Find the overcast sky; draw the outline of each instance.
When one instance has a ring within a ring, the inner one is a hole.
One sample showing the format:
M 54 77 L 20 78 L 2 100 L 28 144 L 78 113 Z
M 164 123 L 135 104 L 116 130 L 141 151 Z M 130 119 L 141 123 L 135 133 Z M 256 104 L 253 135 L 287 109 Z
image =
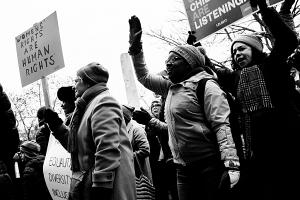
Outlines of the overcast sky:
M 55 11 L 57 12 L 58 22 L 64 59 L 65 68 L 54 73 L 66 75 L 74 76 L 77 69 L 82 66 L 93 61 L 99 62 L 109 69 L 110 75 L 109 84 L 114 93 L 120 95 L 124 98 L 124 85 L 120 62 L 120 54 L 128 51 L 129 26 L 128 19 L 133 15 L 137 15 L 141 20 L 143 29 L 146 30 L 164 28 L 178 7 L 178 0 L 114 0 L 110 1 L 98 0 L 11 0 L 1 2 L 0 14 L 1 34 L 1 65 L 0 82 L 6 90 L 21 91 L 22 88 L 20 78 L 16 50 L 15 37 L 33 26 L 33 24 L 42 20 Z M 152 47 L 145 41 L 149 48 L 148 53 L 149 63 L 153 63 L 151 70 L 155 72 L 163 69 L 164 60 L 168 52 L 154 46 Z

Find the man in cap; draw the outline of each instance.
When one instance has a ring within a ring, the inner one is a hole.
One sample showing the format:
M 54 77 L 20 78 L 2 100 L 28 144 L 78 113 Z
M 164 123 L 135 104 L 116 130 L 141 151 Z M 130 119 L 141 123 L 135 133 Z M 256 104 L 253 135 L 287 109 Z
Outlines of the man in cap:
M 52 111 L 51 109 L 47 109 L 45 113 L 45 119 L 54 135 L 71 154 L 71 161 L 72 179 L 69 194 L 69 199 L 81 199 L 87 200 L 100 198 L 106 200 L 120 199 L 127 200 L 134 200 L 136 197 L 135 178 L 133 162 L 133 153 L 131 145 L 127 135 L 126 127 L 123 116 L 121 107 L 117 101 L 111 96 L 107 87 L 107 83 L 109 76 L 108 70 L 98 63 L 94 62 L 79 69 L 75 81 L 75 96 L 77 99 L 74 112 L 70 123 L 69 128 L 64 125 L 56 112 Z M 83 186 L 78 189 L 78 185 Z
M 66 119 L 65 120 L 65 124 L 68 126 L 70 122 L 72 115 L 73 112 L 75 108 L 75 100 L 76 100 L 75 96 L 75 92 L 73 87 L 71 86 L 65 86 L 67 87 L 62 87 L 58 89 L 57 94 L 58 99 L 62 102 L 62 104 L 61 106 L 64 111 Z

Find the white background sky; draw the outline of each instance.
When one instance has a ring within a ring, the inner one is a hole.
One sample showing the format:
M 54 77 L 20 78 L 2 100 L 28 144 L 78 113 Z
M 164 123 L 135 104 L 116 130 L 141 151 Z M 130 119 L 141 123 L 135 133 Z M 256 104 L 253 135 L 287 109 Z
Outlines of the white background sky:
M 60 35 L 65 65 L 65 68 L 55 72 L 59 75 L 75 76 L 76 70 L 82 66 L 94 61 L 101 63 L 109 70 L 110 74 L 109 85 L 113 94 L 117 95 L 117 99 L 122 100 L 126 98 L 124 90 L 125 89 L 120 62 L 120 54 L 128 51 L 128 47 L 129 29 L 128 20 L 132 15 L 136 15 L 141 19 L 143 30 L 158 29 L 162 28 L 168 23 L 180 3 L 178 0 L 113 0 L 109 1 L 99 0 L 10 0 L 1 2 L 0 15 L 0 23 L 1 27 L 0 38 L 1 65 L 0 82 L 6 91 L 21 91 L 22 89 L 19 72 L 15 41 L 15 37 L 30 28 L 33 24 L 42 20 L 55 11 L 57 12 Z M 166 58 L 168 51 L 156 47 L 150 42 L 146 41 L 147 37 L 143 36 L 144 42 L 144 46 L 147 45 L 147 52 L 146 58 L 149 64 L 156 67 L 149 69 L 154 72 L 158 72 L 164 68 L 164 59 Z

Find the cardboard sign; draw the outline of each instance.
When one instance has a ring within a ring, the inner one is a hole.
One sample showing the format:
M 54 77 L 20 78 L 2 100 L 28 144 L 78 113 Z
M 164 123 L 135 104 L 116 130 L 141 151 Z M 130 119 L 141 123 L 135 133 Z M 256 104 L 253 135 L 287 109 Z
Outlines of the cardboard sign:
M 68 200 L 68 194 L 70 186 L 72 174 L 71 169 L 71 156 L 55 138 L 51 133 L 48 144 L 47 151 L 43 167 L 44 176 L 47 187 L 50 193 L 53 200 Z
M 215 32 L 220 30 L 233 23 L 251 14 L 257 10 L 257 8 L 252 8 L 250 5 L 250 0 L 183 0 L 188 18 L 191 30 L 196 32 L 195 35 L 198 41 L 206 37 Z M 278 3 L 283 0 L 267 0 L 268 5 L 273 5 Z
M 125 85 L 127 100 L 128 105 L 135 106 L 133 107 L 140 108 L 138 91 L 137 88 L 135 78 L 136 80 L 134 73 L 133 66 L 130 55 L 128 53 L 125 53 L 121 54 L 121 64 L 123 76 L 124 81 Z
M 64 67 L 64 63 L 61 44 L 58 26 L 57 16 L 56 11 L 49 16 L 40 22 L 35 24 L 30 28 L 15 38 L 16 42 L 16 45 L 21 82 L 23 87 L 52 73 Z

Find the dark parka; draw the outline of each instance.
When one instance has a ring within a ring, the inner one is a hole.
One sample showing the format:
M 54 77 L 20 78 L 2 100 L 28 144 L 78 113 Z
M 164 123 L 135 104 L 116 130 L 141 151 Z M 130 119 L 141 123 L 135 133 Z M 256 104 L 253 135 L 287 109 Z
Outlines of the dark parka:
M 3 90 L 3 89 L 0 83 L 0 122 L 1 126 L 0 131 L 1 138 L 0 143 L 0 160 L 4 162 L 7 168 L 8 174 L 13 178 L 15 177 L 14 172 L 13 156 L 18 150 L 18 146 L 20 141 L 18 131 L 16 127 L 16 119 L 14 113 L 11 108 L 11 104 L 6 94 Z

